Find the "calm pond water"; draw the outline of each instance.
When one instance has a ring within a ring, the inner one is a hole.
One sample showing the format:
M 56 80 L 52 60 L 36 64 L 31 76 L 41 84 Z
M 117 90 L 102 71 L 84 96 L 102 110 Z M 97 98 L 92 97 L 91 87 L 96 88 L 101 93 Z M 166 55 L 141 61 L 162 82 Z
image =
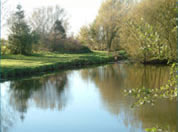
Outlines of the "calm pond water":
M 152 66 L 146 66 L 135 64 L 112 64 L 91 68 L 78 70 L 74 70 L 57 73 L 51 75 L 30 79 L 15 81 L 1 83 L 2 119 L 2 132 L 143 132 L 145 128 L 153 127 L 157 125 L 161 127 L 169 126 L 172 130 L 176 130 L 176 101 L 159 100 L 155 106 L 145 105 L 138 108 L 131 108 L 131 106 L 134 102 L 134 99 L 123 95 L 123 90 L 125 89 L 142 87 L 151 88 L 157 88 L 165 84 L 169 78 L 169 67 L 164 66 L 160 67 Z

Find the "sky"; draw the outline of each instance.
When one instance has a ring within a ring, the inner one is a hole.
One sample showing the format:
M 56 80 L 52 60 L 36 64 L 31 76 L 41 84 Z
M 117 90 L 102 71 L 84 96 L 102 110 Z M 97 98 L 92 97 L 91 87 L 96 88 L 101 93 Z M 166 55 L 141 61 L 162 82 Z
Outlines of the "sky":
M 70 26 L 69 28 L 69 32 L 71 33 L 73 32 L 76 36 L 79 31 L 81 26 L 91 23 L 95 18 L 99 9 L 100 6 L 103 0 L 8 0 L 8 4 L 5 5 L 12 10 L 13 8 L 15 11 L 17 3 L 18 4 L 21 4 L 23 8 L 27 15 L 29 15 L 33 10 L 33 9 L 45 6 L 53 6 L 58 5 L 63 8 L 64 8 L 67 13 L 68 18 Z M 4 26 L 2 29 L 2 37 L 6 37 L 7 35 L 7 30 Z

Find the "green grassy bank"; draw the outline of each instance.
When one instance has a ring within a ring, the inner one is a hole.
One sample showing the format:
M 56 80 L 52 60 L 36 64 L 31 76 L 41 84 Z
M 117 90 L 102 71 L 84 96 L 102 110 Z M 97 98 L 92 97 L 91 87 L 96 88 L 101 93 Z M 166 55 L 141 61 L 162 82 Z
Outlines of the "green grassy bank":
M 38 74 L 41 73 L 50 72 L 48 71 L 62 70 L 71 68 L 75 68 L 83 66 L 98 64 L 103 64 L 109 62 L 114 61 L 114 57 L 110 54 L 109 55 L 105 52 L 96 52 L 96 51 L 92 53 L 82 54 L 67 54 L 47 53 L 43 53 L 33 54 L 32 56 L 14 55 L 5 55 L 1 56 L 1 70 L 0 68 L 1 79 L 7 79 L 16 77 L 20 77 Z

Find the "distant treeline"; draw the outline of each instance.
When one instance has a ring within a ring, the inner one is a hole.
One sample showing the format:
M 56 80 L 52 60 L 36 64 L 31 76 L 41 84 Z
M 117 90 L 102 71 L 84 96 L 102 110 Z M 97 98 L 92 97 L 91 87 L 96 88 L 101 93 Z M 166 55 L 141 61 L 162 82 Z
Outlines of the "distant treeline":
M 24 10 L 23 10 L 21 5 L 17 5 L 17 8 L 15 12 L 11 15 L 7 21 L 7 24 L 9 32 L 8 36 L 8 40 L 1 40 L 1 54 L 18 54 L 29 55 L 33 53 L 34 52 L 43 51 L 47 51 L 65 53 L 83 53 L 92 52 L 86 46 L 82 45 L 72 36 L 67 35 L 68 25 L 66 14 L 64 9 L 58 6 L 52 7 L 44 7 L 37 9 L 34 10 L 31 15 L 28 19 L 25 16 Z
M 127 0 L 129 1 L 123 0 L 105 0 L 102 4 L 100 8 L 97 16 L 95 20 L 90 25 L 86 25 L 82 27 L 78 36 L 78 39 L 83 43 L 92 49 L 102 50 L 115 51 L 121 49 L 123 49 L 133 58 L 143 62 L 156 61 L 176 61 L 176 31 L 177 33 L 176 26 L 176 0 Z

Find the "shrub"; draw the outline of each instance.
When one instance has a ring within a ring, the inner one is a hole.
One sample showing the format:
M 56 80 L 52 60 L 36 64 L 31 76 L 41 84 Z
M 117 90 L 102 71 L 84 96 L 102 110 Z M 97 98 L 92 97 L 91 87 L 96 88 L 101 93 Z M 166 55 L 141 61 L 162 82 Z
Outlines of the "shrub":
M 125 50 L 120 50 L 119 53 L 119 55 L 123 55 L 123 56 L 127 54 Z
M 8 45 L 1 45 L 1 55 L 10 54 L 10 50 Z
M 57 40 L 57 41 L 56 43 L 52 43 L 50 46 L 51 51 L 55 52 L 66 53 L 91 53 L 91 50 L 87 47 L 79 43 L 80 42 L 72 38 L 67 38 L 69 39 L 61 39 Z
M 0 43 L 1 45 L 1 55 L 10 54 L 11 50 L 10 52 L 10 46 L 9 48 L 8 41 L 7 40 L 1 39 Z

